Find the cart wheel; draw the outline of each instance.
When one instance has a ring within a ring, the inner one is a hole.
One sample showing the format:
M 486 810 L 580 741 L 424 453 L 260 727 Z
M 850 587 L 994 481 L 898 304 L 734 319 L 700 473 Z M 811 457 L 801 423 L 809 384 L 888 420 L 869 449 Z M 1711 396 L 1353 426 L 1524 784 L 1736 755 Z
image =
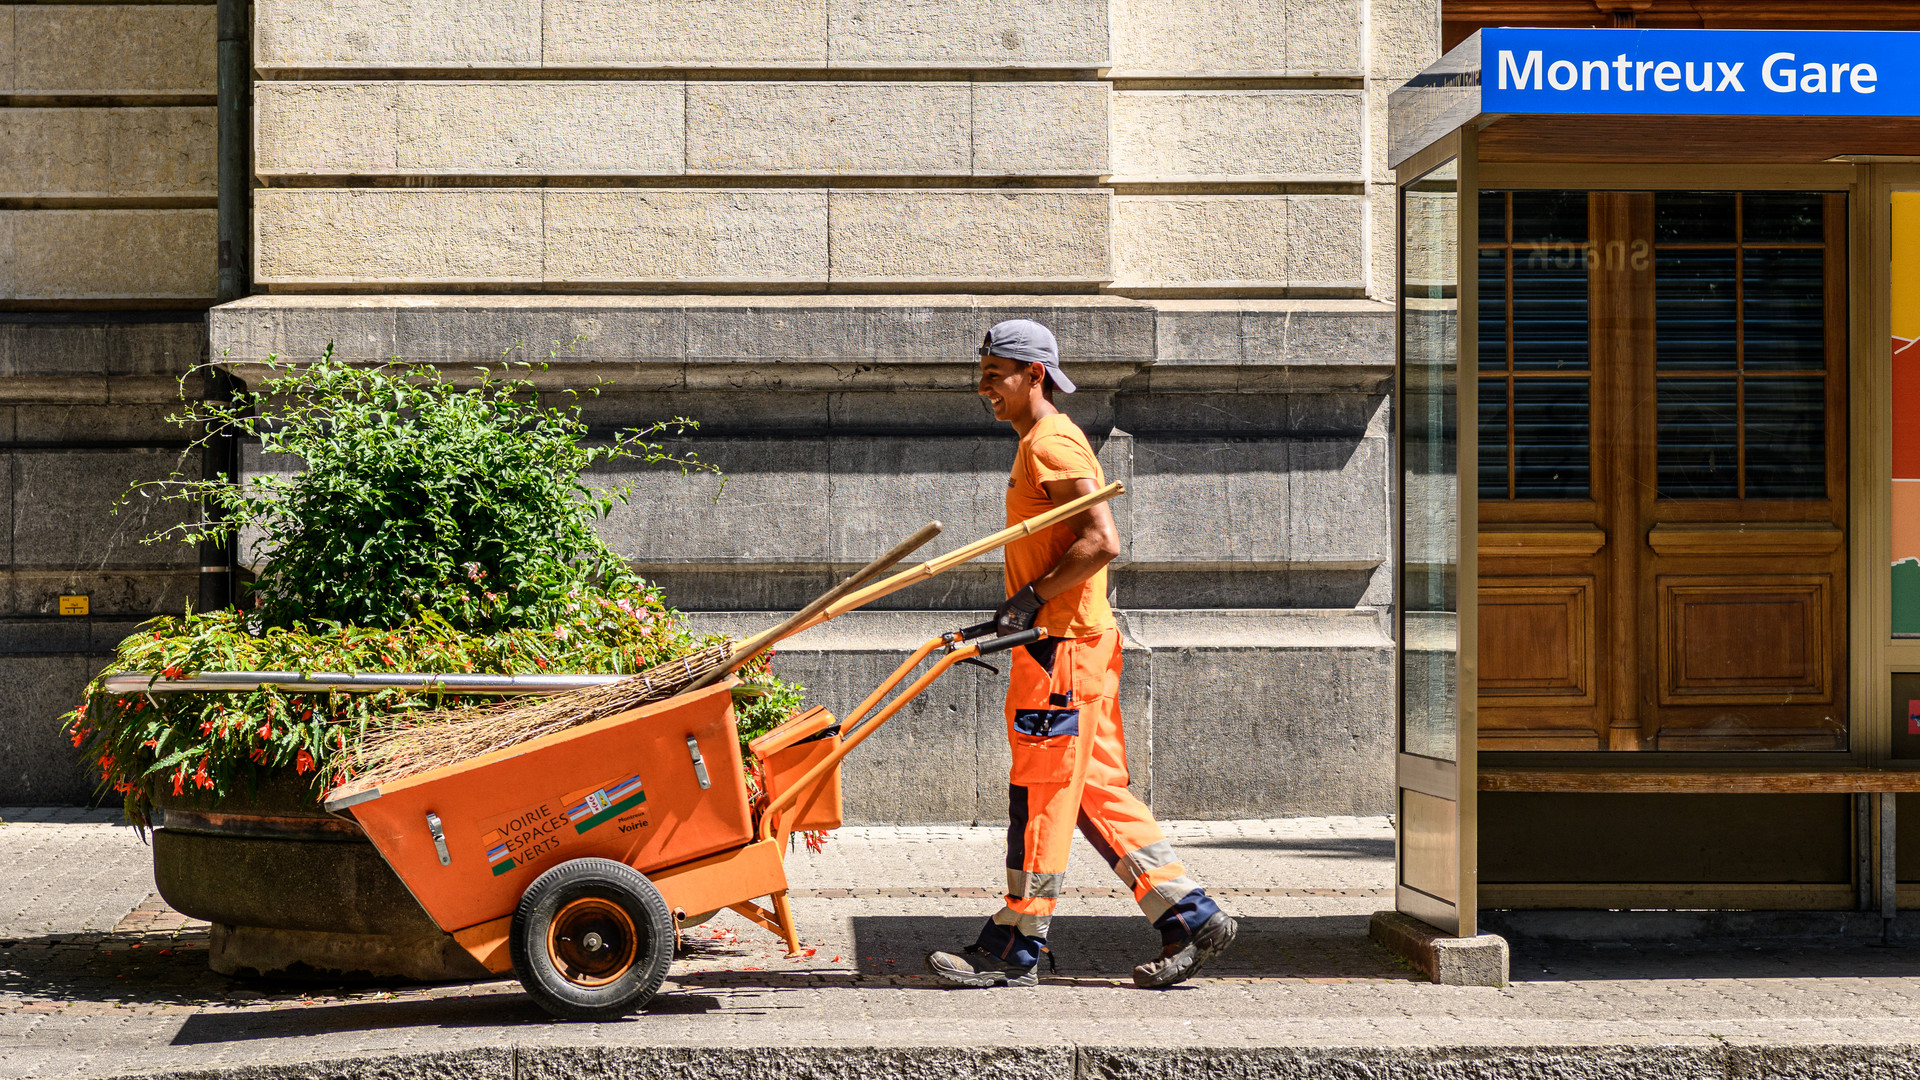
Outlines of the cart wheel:
M 617 1019 L 641 1007 L 658 992 L 671 962 L 674 944 L 674 921 L 661 894 L 645 876 L 620 861 L 586 857 L 564 863 L 542 874 L 524 892 L 512 921 L 509 944 L 514 971 L 529 994 L 547 1011 L 564 1019 L 590 1021 Z

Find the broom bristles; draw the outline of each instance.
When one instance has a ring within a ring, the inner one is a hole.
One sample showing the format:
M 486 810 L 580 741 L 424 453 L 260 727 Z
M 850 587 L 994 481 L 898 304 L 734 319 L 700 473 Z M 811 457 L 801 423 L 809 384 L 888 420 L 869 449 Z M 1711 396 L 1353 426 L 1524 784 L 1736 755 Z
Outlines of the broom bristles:
M 732 643 L 723 641 L 658 665 L 619 681 L 554 695 L 508 702 L 408 714 L 369 729 L 352 759 L 352 778 L 339 790 L 371 788 L 476 757 L 675 696 L 714 669 L 728 664 Z

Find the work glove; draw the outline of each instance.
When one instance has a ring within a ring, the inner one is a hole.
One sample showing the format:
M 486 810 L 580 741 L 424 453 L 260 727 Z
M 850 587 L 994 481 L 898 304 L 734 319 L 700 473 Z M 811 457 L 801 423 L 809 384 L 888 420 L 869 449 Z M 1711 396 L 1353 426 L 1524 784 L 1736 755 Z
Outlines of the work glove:
M 1006 600 L 995 611 L 996 636 L 1002 636 L 1023 631 L 1031 627 L 1044 601 L 1039 597 L 1032 584 L 1028 584 Z

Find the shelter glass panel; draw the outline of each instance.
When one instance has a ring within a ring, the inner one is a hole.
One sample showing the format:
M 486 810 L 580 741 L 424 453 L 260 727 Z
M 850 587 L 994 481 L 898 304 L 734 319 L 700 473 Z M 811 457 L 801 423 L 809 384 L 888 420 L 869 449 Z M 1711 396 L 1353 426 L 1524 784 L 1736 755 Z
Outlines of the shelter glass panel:
M 1401 310 L 1400 573 L 1403 590 L 1401 669 L 1401 746 L 1405 753 L 1448 761 L 1457 758 L 1458 582 L 1460 530 L 1459 513 L 1457 396 L 1459 313 L 1457 164 L 1448 162 L 1401 188 L 1402 255 Z

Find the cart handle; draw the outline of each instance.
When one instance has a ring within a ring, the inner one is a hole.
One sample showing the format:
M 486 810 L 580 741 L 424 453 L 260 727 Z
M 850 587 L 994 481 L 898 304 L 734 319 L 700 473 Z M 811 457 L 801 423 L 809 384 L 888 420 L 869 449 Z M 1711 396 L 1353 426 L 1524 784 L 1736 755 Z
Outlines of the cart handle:
M 1047 635 L 1043 628 L 1036 627 L 981 644 L 952 648 L 967 631 L 958 631 L 929 641 L 920 647 L 876 690 L 842 726 L 848 728 L 933 651 L 949 645 L 947 653 L 867 722 L 845 735 L 828 754 L 799 780 L 772 799 L 762 814 L 759 829 L 759 840 L 772 840 L 774 822 L 778 813 L 792 804 L 832 769 L 837 768 L 850 752 L 956 663 L 1038 641 Z

